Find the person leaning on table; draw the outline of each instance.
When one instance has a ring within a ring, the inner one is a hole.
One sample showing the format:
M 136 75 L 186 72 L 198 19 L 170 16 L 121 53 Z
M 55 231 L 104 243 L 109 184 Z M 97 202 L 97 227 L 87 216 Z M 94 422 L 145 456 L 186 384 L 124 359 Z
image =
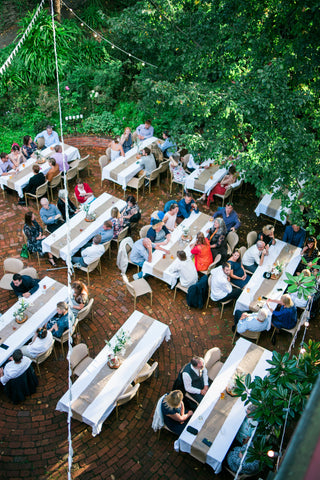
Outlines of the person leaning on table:
M 185 427 L 193 413 L 192 409 L 185 413 L 185 409 L 183 401 L 183 393 L 179 390 L 175 390 L 165 395 L 161 403 L 161 411 L 163 418 L 164 424 L 168 427 L 170 431 L 180 436 Z
M 93 239 L 92 245 L 88 247 L 81 250 L 81 256 L 72 256 L 72 263 L 77 266 L 85 267 L 93 263 L 97 260 L 103 255 L 105 251 L 104 247 L 101 243 L 101 235 L 97 234 Z
M 256 244 L 252 245 L 249 249 L 247 249 L 243 256 L 242 261 L 244 267 L 252 273 L 254 273 L 258 266 L 262 266 L 264 261 L 265 256 L 269 255 L 269 246 L 264 243 L 263 241 L 259 240 Z
M 71 310 L 69 313 L 68 303 L 64 302 L 57 302 L 57 312 L 53 318 L 49 320 L 46 326 L 47 330 L 51 332 L 54 337 L 61 338 L 64 331 L 69 328 L 69 315 L 70 317 L 70 323 L 73 324 L 74 322 L 74 316 Z
M 52 333 L 47 331 L 47 329 L 44 325 L 43 327 L 38 328 L 34 335 L 32 340 L 28 345 L 24 345 L 21 349 L 23 355 L 31 359 L 35 358 L 39 355 L 46 352 L 52 345 L 53 339 Z
M 10 285 L 13 290 L 14 294 L 18 297 L 22 297 L 27 298 L 29 297 L 38 290 L 40 280 L 34 279 L 30 276 L 26 275 L 21 275 L 18 273 L 13 274 L 13 279 Z
M 13 352 L 13 356 L 9 357 L 9 362 L 2 368 L 0 368 L 0 381 L 4 386 L 10 380 L 18 377 L 24 373 L 28 369 L 31 364 L 31 359 L 24 356 L 23 357 L 22 350 L 18 349 Z

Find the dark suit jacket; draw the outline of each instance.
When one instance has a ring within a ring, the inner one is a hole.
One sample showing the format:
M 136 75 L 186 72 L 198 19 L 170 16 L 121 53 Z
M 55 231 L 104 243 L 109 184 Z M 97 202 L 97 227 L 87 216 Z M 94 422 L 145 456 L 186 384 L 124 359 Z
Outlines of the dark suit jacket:
M 44 175 L 42 172 L 38 172 L 40 173 L 34 175 L 30 178 L 29 182 L 23 189 L 23 193 L 28 193 L 35 194 L 38 187 L 45 183 L 46 180 Z
M 12 280 L 11 284 L 10 284 L 15 294 L 19 297 L 23 295 L 24 293 L 29 292 L 32 294 L 36 291 L 38 290 L 39 286 L 39 284 L 38 286 L 40 280 L 36 279 L 34 279 L 31 277 L 27 275 L 22 275 L 22 282 L 19 286 L 15 286 Z

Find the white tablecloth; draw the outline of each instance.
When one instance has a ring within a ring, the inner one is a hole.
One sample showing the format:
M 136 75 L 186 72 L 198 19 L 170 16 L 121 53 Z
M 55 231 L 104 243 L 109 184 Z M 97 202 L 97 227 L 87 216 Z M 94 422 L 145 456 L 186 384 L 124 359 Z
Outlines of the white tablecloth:
M 219 399 L 221 394 L 225 389 L 245 354 L 252 343 L 240 337 L 223 366 L 211 385 L 207 393 L 194 413 L 188 425 L 200 430 Z M 222 463 L 246 415 L 246 407 L 239 397 L 226 419 L 220 431 L 214 440 L 207 453 L 206 461 L 214 470 L 217 475 L 221 470 Z M 174 445 L 176 451 L 182 451 L 190 454 L 192 444 L 195 439 L 194 435 L 188 432 L 186 427 Z M 259 376 L 263 378 L 266 374 L 266 369 L 270 367 L 267 360 L 272 358 L 272 352 L 264 349 L 264 351 L 252 374 L 252 378 Z
M 9 348 L 6 350 L 0 348 L 0 365 L 10 357 L 14 351 L 24 345 L 33 335 L 37 329 L 46 323 L 49 319 L 53 317 L 56 312 L 56 306 L 59 301 L 66 301 L 68 297 L 68 288 L 65 286 L 61 289 L 47 301 L 42 285 L 49 287 L 55 283 L 58 285 L 62 285 L 51 278 L 46 276 L 41 280 L 39 289 L 32 295 L 29 298 L 25 299 L 29 304 L 34 302 L 37 298 L 41 297 L 42 304 L 41 308 L 16 330 L 13 330 L 11 335 L 4 342 Z M 0 319 L 0 330 L 12 321 L 14 312 L 16 311 L 19 301 L 17 301 Z
M 141 170 L 140 161 L 135 162 L 127 167 L 127 160 L 138 153 L 137 147 L 134 147 L 126 153 L 125 157 L 120 156 L 115 160 L 104 167 L 102 171 L 102 180 L 106 179 L 114 182 L 120 185 L 126 190 L 127 183 Z M 123 166 L 123 170 L 118 175 L 117 180 L 114 180 L 110 175 L 111 170 L 121 165 Z M 141 142 L 140 150 L 145 147 L 147 147 L 158 139 L 155 137 L 151 137 Z
M 28 184 L 30 179 L 34 174 L 32 170 L 29 173 L 14 183 L 15 187 L 14 189 L 18 194 L 21 199 L 23 195 L 22 189 Z M 8 179 L 15 181 L 14 180 L 14 170 L 11 170 L 12 175 L 0 176 L 0 184 L 2 189 L 8 185 Z M 36 162 L 36 158 L 31 158 L 19 166 L 19 172 L 24 170 L 26 167 L 31 165 Z M 39 166 L 41 172 L 45 175 L 49 171 L 50 167 L 49 163 L 45 162 Z M 25 167 L 22 166 L 24 163 Z
M 274 219 L 280 222 L 284 225 L 285 225 L 287 221 L 287 217 L 291 214 L 291 209 L 286 208 L 282 208 L 280 203 L 280 207 L 277 210 L 275 215 L 270 215 L 270 210 L 268 213 L 268 207 L 269 207 L 272 200 L 272 198 L 273 194 L 265 194 L 257 206 L 255 210 L 256 215 L 259 216 L 262 214 Z M 285 214 L 283 218 L 281 217 L 281 213 Z M 289 197 L 291 198 L 292 196 L 289 192 Z
M 125 358 L 106 385 L 82 414 L 82 421 L 92 427 L 92 434 L 94 436 L 100 433 L 104 421 L 110 414 L 115 407 L 117 398 L 122 394 L 134 379 L 158 347 L 160 346 L 164 339 L 169 340 L 171 335 L 169 327 L 160 321 L 155 320 L 126 359 Z M 71 393 L 72 397 L 71 404 L 76 400 L 87 387 L 91 383 L 92 379 L 102 367 L 106 364 L 108 355 L 111 351 L 106 345 L 93 361 L 71 387 Z M 120 328 L 130 334 L 144 314 L 136 310 Z M 59 401 L 56 408 L 58 411 L 68 412 L 70 391 L 68 391 Z M 112 346 L 116 340 L 116 334 L 111 340 Z
M 258 267 L 236 302 L 234 311 L 239 310 L 243 311 L 250 310 L 250 304 L 264 279 L 263 276 L 264 273 L 271 270 L 273 264 L 284 246 L 289 244 L 277 239 L 275 245 L 270 246 L 269 251 L 269 255 L 265 257 L 263 265 Z M 283 281 L 287 278 L 284 272 L 294 273 L 301 259 L 301 254 L 300 256 L 301 249 L 297 248 L 291 258 L 283 273 L 279 279 L 274 281 L 274 286 L 272 291 L 269 296 L 269 298 L 279 300 L 283 294 L 288 285 Z M 278 305 L 274 303 L 270 303 L 270 308 L 274 308 Z M 248 294 L 247 289 L 251 289 Z
M 67 159 L 68 163 L 69 163 L 77 159 L 80 159 L 80 154 L 78 148 L 64 144 L 64 153 L 67 155 Z M 54 146 L 58 144 L 54 144 L 54 145 L 51 146 L 46 148 L 40 152 L 42 157 L 49 157 L 53 154 L 55 153 Z M 60 142 L 59 145 L 63 146 Z
M 104 213 L 97 217 L 95 221 L 88 223 L 86 228 L 73 240 L 70 243 L 70 251 L 72 256 L 75 253 L 84 245 L 101 229 L 104 222 L 111 219 L 111 209 L 116 206 L 120 211 L 125 207 L 126 203 L 124 200 L 119 199 L 108 209 Z M 53 244 L 65 235 L 67 231 L 67 225 L 65 223 L 45 239 L 42 243 L 43 252 L 51 252 L 51 245 Z M 91 203 L 89 213 L 94 212 L 97 207 L 113 196 L 106 193 L 103 193 Z M 81 211 L 70 220 L 70 227 L 72 228 L 81 222 L 85 217 L 85 212 Z M 60 257 L 66 262 L 68 252 L 67 245 L 60 249 Z
M 205 214 L 192 212 L 189 218 L 185 219 L 171 234 L 170 242 L 163 247 L 167 250 L 170 250 L 170 246 L 172 246 L 183 234 L 183 227 L 190 227 L 189 233 L 192 237 L 192 242 L 185 244 L 184 242 L 181 246 L 181 250 L 184 250 L 189 259 L 191 255 L 190 243 L 193 243 L 197 234 L 199 230 L 191 225 L 201 216 L 207 217 L 207 222 L 201 230 L 207 237 L 206 231 L 212 226 L 212 222 L 209 216 Z M 175 284 L 177 279 L 175 275 L 171 273 L 171 266 L 178 262 L 176 258 L 172 259 L 170 266 L 163 272 L 162 276 L 160 276 L 153 271 L 154 266 L 162 257 L 164 252 L 159 250 L 154 250 L 152 254 L 152 262 L 144 262 L 142 269 L 143 274 L 148 274 L 156 277 L 164 281 L 173 287 Z
M 187 176 L 185 184 L 185 188 L 188 190 L 193 190 L 198 191 L 203 193 L 207 193 L 212 190 L 215 186 L 227 173 L 227 169 L 223 167 L 216 171 L 212 177 L 214 178 L 208 180 L 205 185 L 203 190 L 201 190 L 194 188 L 194 184 L 195 180 L 199 178 L 199 176 L 203 171 L 203 166 L 207 166 L 211 163 L 213 163 L 213 161 L 209 159 L 202 163 L 197 169 Z

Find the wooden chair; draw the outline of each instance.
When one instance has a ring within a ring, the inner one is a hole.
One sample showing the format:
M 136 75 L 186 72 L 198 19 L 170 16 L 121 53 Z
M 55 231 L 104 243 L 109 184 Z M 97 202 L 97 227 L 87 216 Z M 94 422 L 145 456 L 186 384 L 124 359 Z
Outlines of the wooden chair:
M 216 197 L 222 199 L 222 207 L 224 207 L 225 200 L 229 198 L 230 197 L 232 197 L 233 193 L 233 190 L 230 186 L 225 192 L 224 194 L 215 194 Z M 231 198 L 230 199 L 229 201 L 231 201 Z
M 159 167 L 152 171 L 151 173 L 148 180 L 149 180 L 149 195 L 151 192 L 151 187 L 152 181 L 157 180 L 157 184 L 159 187 L 159 183 L 160 177 L 159 178 L 161 167 Z
M 143 193 L 144 195 L 145 183 L 145 179 L 146 175 L 145 172 L 142 176 L 138 177 L 134 177 L 127 183 L 127 187 L 135 189 L 137 192 L 137 203 L 139 199 L 139 189 L 142 188 L 143 188 Z
M 90 285 L 90 273 L 96 269 L 98 267 L 99 269 L 100 275 L 101 277 L 101 260 L 100 258 L 96 260 L 96 261 L 85 267 L 81 266 L 75 268 L 77 268 L 87 273 L 87 281 L 89 287 Z
M 247 244 L 248 248 L 249 248 L 256 243 L 257 237 L 257 233 L 256 231 L 252 231 L 247 234 Z
M 210 349 L 209 349 L 204 356 L 204 362 L 205 366 L 207 369 L 208 373 L 208 377 L 213 381 L 215 377 L 216 377 L 223 365 L 223 364 L 220 360 L 221 356 L 221 352 L 219 348 L 218 347 L 214 347 Z
M 255 340 L 255 344 L 256 342 L 257 346 L 260 338 L 261 332 L 255 332 L 247 330 L 245 332 L 241 333 L 237 332 L 237 329 L 236 329 L 233 336 L 232 342 L 233 344 L 235 343 L 235 339 L 237 334 L 251 340 Z
M 140 384 L 150 378 L 158 367 L 158 362 L 154 362 L 151 367 L 147 362 L 145 365 L 134 380 L 134 382 L 135 384 L 140 383 Z
M 111 240 L 102 244 L 104 246 L 105 252 L 105 253 L 108 252 L 109 258 L 110 260 L 111 258 Z
M 22 233 L 24 238 L 24 242 L 27 244 L 28 239 L 27 238 L 26 233 L 25 235 L 24 229 L 22 229 Z M 39 252 L 35 252 L 35 253 L 37 256 L 37 258 L 39 266 L 40 266 L 40 259 Z M 30 253 L 28 249 L 28 258 L 30 258 Z
M 88 172 L 88 175 L 90 175 L 89 160 L 90 155 L 89 154 L 79 160 L 78 161 L 77 167 L 78 171 L 78 177 L 80 172 L 85 170 L 86 168 Z
M 91 316 L 91 321 L 93 321 L 93 308 L 94 298 L 91 298 L 86 306 L 80 310 L 79 311 L 76 318 L 77 318 L 77 322 L 78 326 L 81 321 L 84 320 L 90 316 Z
M 224 308 L 224 306 L 230 304 L 228 303 L 234 302 L 234 299 L 229 299 L 229 300 L 222 302 L 220 300 L 215 302 L 220 303 L 221 307 L 220 321 L 222 319 Z M 211 293 L 211 275 L 209 275 L 208 280 L 208 295 L 206 305 L 206 310 L 208 307 L 209 303 L 211 299 L 210 295 Z
M 231 255 L 239 241 L 239 237 L 237 233 L 233 231 L 230 231 L 227 236 L 226 238 L 228 246 L 228 254 Z
M 54 177 L 48 185 L 48 189 L 49 197 L 49 199 L 51 194 L 51 199 L 53 203 L 53 189 L 61 185 L 62 177 L 60 172 L 59 174 Z
M 129 228 L 129 226 L 127 226 L 119 233 L 117 238 L 111 240 L 111 241 L 116 243 L 117 244 L 117 248 L 119 248 L 119 245 L 122 240 L 126 237 L 128 236 Z
M 145 238 L 147 235 L 149 228 L 150 230 L 151 225 L 147 225 L 143 226 L 140 230 L 139 234 L 140 238 Z
M 131 282 L 130 282 L 125 274 L 122 274 L 123 281 L 128 291 L 134 298 L 134 311 L 136 308 L 136 301 L 137 297 L 150 293 L 151 305 L 152 307 L 152 290 L 150 286 L 146 280 L 142 278 L 140 278 Z
M 140 386 L 139 382 L 133 386 L 129 385 L 125 392 L 119 397 L 118 397 L 116 405 L 116 418 L 118 421 L 118 407 L 129 402 L 129 401 L 136 396 L 137 405 L 138 404 L 139 398 L 138 391 Z
M 73 179 L 77 177 L 78 173 L 78 168 L 76 164 L 75 166 L 70 168 L 66 173 L 66 176 L 67 182 L 71 182 Z
M 87 345 L 83 343 L 81 343 L 73 347 L 70 357 L 70 363 L 73 376 L 79 377 L 92 362 L 93 360 L 89 355 L 89 351 Z
M 51 345 L 47 351 L 40 354 L 36 357 L 31 360 L 37 365 L 37 369 L 40 376 L 41 376 L 39 365 L 42 363 L 51 355 L 52 351 L 54 351 L 55 359 L 57 360 L 55 349 L 54 350 L 55 339 L 53 339 L 53 341 Z
M 39 211 L 39 204 L 38 200 L 47 195 L 48 183 L 48 181 L 46 181 L 46 182 L 38 187 L 37 186 L 36 193 L 34 194 L 26 192 L 24 195 L 26 204 L 27 207 L 28 205 L 28 203 L 27 198 L 30 197 L 36 199 L 37 208 Z
M 171 176 L 170 187 L 170 195 L 172 192 L 172 188 L 173 184 L 176 184 L 181 185 L 182 189 L 182 194 L 183 196 L 185 186 L 185 182 L 183 182 L 176 180 L 175 179 L 172 171 L 170 171 Z
M 65 330 L 67 331 L 64 331 L 61 337 L 62 338 L 53 337 L 55 338 L 55 342 L 60 343 L 61 347 L 62 354 L 64 357 L 64 349 L 63 344 L 68 341 L 69 335 L 69 329 Z M 77 328 L 78 324 L 78 319 L 76 318 L 71 330 L 71 334 L 72 336 L 75 332 Z M 55 346 L 55 343 L 54 344 Z
M 188 290 L 189 287 L 183 287 L 180 282 L 179 280 L 176 285 L 174 291 L 174 301 L 176 298 L 176 294 L 178 288 L 180 290 L 187 294 Z
M 11 285 L 10 285 L 12 281 L 14 273 L 20 273 L 23 269 L 24 265 L 22 261 L 20 259 L 12 258 L 11 257 L 5 259 L 3 264 L 4 274 L 0 281 L 0 288 L 2 288 L 8 290 L 12 290 Z
M 102 175 L 103 169 L 109 162 L 108 157 L 105 155 L 103 155 L 99 157 L 99 162 L 101 173 L 101 188 L 103 183 Z

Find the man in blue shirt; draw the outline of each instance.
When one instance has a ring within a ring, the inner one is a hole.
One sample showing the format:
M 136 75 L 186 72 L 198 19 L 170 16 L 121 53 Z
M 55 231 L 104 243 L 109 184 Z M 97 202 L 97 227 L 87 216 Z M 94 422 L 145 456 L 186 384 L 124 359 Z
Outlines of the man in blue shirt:
M 10 175 L 9 171 L 12 169 L 16 169 L 6 153 L 4 153 L 4 152 L 0 154 L 0 175 Z
M 13 279 L 10 285 L 14 292 L 17 297 L 22 297 L 26 298 L 30 297 L 33 293 L 37 291 L 39 287 L 39 280 L 31 277 L 27 275 L 21 275 L 18 273 L 13 274 Z
M 297 225 L 293 224 L 286 227 L 283 237 L 283 241 L 292 245 L 302 248 L 304 244 L 306 236 L 306 232 L 304 229 Z
M 62 219 L 62 216 L 60 212 L 56 206 L 52 204 L 49 204 L 49 202 L 47 198 L 42 198 L 40 202 L 42 207 L 40 210 L 40 216 L 42 220 L 45 224 L 49 232 L 52 233 L 56 230 L 64 223 Z
M 178 202 L 179 210 L 177 217 L 178 223 L 181 223 L 185 218 L 189 218 L 192 212 L 199 213 L 199 211 L 196 203 L 192 196 L 189 192 L 185 192 L 185 197 L 181 200 Z
M 141 267 L 141 271 L 133 276 L 134 279 L 142 278 L 143 274 L 142 271 L 142 267 L 145 261 L 150 262 L 152 261 L 152 243 L 149 238 L 145 237 L 145 238 L 139 240 L 134 243 L 130 255 L 130 261 L 135 264 Z
M 233 206 L 232 203 L 227 203 L 225 207 L 218 210 L 213 216 L 214 219 L 218 217 L 218 216 L 222 216 L 223 219 L 226 225 L 227 230 L 228 234 L 231 231 L 235 231 L 239 228 L 241 224 L 238 217 L 237 213 L 233 210 Z
M 159 141 L 158 144 L 159 147 L 163 153 L 164 157 L 169 158 L 170 156 L 171 155 L 177 151 L 177 147 L 175 142 L 172 140 L 168 131 L 163 131 L 163 136 L 164 142 L 161 144 Z
M 59 143 L 59 138 L 57 132 L 53 131 L 53 130 L 52 126 L 48 125 L 45 130 L 36 135 L 34 142 L 36 142 L 38 138 L 43 137 L 45 142 L 45 147 L 48 147 L 53 145 Z
M 154 129 L 151 125 L 151 121 L 150 120 L 146 120 L 144 124 L 139 125 L 136 130 L 137 135 L 140 140 L 143 140 L 152 137 L 154 133 Z
M 48 331 L 51 331 L 53 336 L 57 338 L 61 338 L 64 331 L 69 328 L 69 318 L 68 306 L 66 302 L 57 302 L 57 312 L 53 318 L 49 320 L 46 326 Z M 73 324 L 74 322 L 74 315 L 72 311 L 70 311 L 70 323 Z

